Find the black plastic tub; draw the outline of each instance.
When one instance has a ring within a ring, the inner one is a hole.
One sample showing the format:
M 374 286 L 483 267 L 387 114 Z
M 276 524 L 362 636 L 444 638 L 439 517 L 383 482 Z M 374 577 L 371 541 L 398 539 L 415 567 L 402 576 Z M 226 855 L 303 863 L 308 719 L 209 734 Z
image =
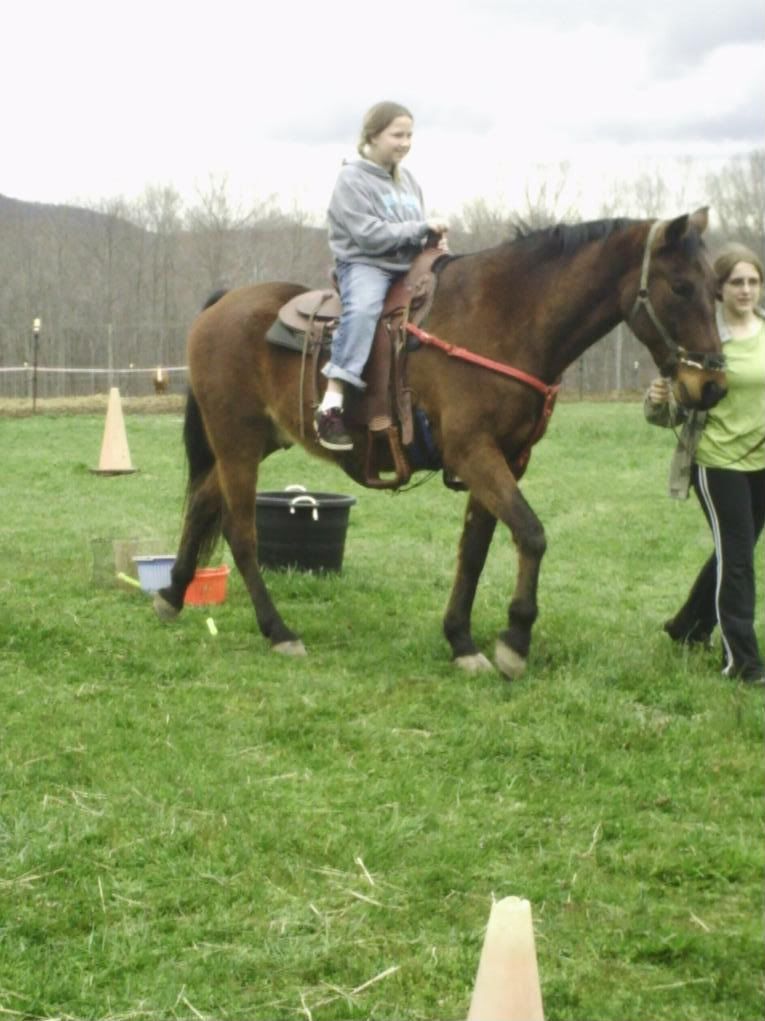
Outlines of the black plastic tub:
M 261 567 L 272 569 L 293 569 L 301 571 L 341 572 L 350 508 L 356 501 L 355 497 L 335 493 L 309 492 L 301 488 L 293 487 L 282 491 L 257 493 L 256 498 L 256 519 L 258 558 Z

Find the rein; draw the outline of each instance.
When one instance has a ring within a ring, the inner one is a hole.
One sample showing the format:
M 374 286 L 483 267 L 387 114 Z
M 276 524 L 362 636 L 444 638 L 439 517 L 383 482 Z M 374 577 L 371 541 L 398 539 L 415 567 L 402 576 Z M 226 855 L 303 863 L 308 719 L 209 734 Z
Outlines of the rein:
M 651 301 L 648 286 L 652 244 L 656 235 L 662 224 L 662 220 L 655 220 L 648 233 L 643 255 L 639 288 L 632 308 L 626 320 L 631 325 L 639 310 L 643 308 L 663 341 L 675 359 L 675 363 L 703 370 L 719 370 L 724 368 L 725 359 L 723 354 L 706 354 L 687 351 L 674 340 L 659 318 Z
M 532 447 L 543 437 L 554 408 L 557 395 L 560 389 L 560 383 L 550 385 L 536 377 L 506 364 L 490 359 L 446 341 L 407 321 L 404 328 L 424 344 L 442 351 L 449 356 L 481 367 L 524 383 L 544 396 L 544 404 L 539 418 L 525 447 L 512 462 L 511 467 L 517 479 L 521 477 L 529 461 Z
M 495 361 L 443 340 L 435 335 L 430 334 L 408 321 L 405 326 L 406 331 L 413 335 L 425 345 L 434 347 L 444 352 L 449 356 L 478 365 L 500 374 L 505 375 L 520 381 L 538 391 L 545 397 L 546 401 L 553 400 L 560 388 L 560 384 L 549 385 L 540 379 L 504 363 Z

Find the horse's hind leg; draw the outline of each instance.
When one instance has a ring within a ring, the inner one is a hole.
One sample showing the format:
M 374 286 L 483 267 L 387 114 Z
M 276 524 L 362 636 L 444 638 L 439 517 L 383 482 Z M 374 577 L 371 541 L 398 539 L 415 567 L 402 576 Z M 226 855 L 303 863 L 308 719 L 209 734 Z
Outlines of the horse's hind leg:
M 229 457 L 218 457 L 218 469 L 224 501 L 223 531 L 231 549 L 234 560 L 251 597 L 260 631 L 269 641 L 274 651 L 294 655 L 305 655 L 305 649 L 298 635 L 286 626 L 274 604 L 263 579 L 257 559 L 257 540 L 255 516 L 256 487 L 258 458 L 251 460 L 240 455 L 232 457 L 229 452 Z
M 183 608 L 186 589 L 194 577 L 201 552 L 211 546 L 219 532 L 222 510 L 222 498 L 216 470 L 214 466 L 200 483 L 196 484 L 189 496 L 185 514 L 181 539 L 171 574 L 171 585 L 157 592 L 154 599 L 154 609 L 161 620 L 168 622 L 174 619 Z
M 443 625 L 445 635 L 452 649 L 455 664 L 470 673 L 492 669 L 490 661 L 476 648 L 471 631 L 471 612 L 479 579 L 483 569 L 496 524 L 496 518 L 490 514 L 471 495 L 468 500 L 459 550 L 457 571 Z

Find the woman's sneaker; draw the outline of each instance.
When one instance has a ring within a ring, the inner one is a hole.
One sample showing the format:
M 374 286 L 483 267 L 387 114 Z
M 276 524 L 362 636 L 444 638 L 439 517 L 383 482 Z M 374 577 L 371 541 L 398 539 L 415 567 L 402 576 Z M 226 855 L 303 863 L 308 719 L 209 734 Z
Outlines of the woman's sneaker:
M 325 448 L 336 451 L 352 450 L 353 442 L 345 427 L 340 409 L 336 408 L 331 408 L 326 410 L 318 409 L 314 416 L 314 427 L 320 444 Z

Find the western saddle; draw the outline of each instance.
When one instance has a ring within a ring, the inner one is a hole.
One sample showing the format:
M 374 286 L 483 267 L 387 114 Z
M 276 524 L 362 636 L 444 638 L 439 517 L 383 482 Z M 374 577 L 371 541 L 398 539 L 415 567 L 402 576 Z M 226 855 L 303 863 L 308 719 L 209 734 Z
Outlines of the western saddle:
M 436 248 L 428 248 L 417 257 L 407 274 L 393 284 L 387 296 L 375 334 L 369 359 L 363 375 L 368 388 L 357 400 L 348 402 L 345 414 L 349 424 L 366 427 L 365 484 L 373 488 L 398 488 L 409 481 L 412 471 L 404 449 L 414 441 L 412 397 L 406 378 L 407 335 L 405 327 L 408 322 L 418 325 L 425 319 L 432 303 L 436 280 L 432 265 L 444 254 Z M 310 388 L 310 406 L 318 407 L 320 396 L 320 367 L 327 359 L 331 337 L 343 309 L 337 289 L 304 291 L 280 308 L 277 320 L 267 332 L 269 342 L 301 352 L 302 358 L 300 386 L 301 434 L 305 438 L 304 405 L 306 377 Z

